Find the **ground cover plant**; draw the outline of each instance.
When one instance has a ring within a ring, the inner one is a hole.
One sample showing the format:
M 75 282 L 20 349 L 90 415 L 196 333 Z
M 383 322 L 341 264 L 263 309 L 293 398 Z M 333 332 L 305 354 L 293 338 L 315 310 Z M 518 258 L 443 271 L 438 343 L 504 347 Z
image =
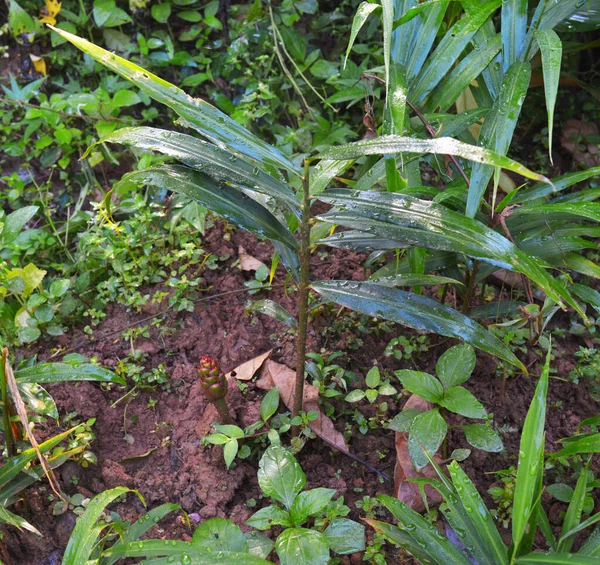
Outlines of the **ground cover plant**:
M 406 562 L 409 553 L 424 563 L 453 557 L 459 562 L 593 562 L 596 536 L 573 544 L 576 534 L 594 524 L 596 430 L 593 366 L 596 342 L 598 198 L 594 129 L 555 141 L 567 129 L 559 111 L 574 84 L 580 100 L 593 100 L 593 88 L 567 76 L 566 65 L 590 48 L 571 21 L 594 21 L 594 7 L 576 2 L 387 2 L 249 4 L 169 2 L 120 6 L 113 2 L 47 3 L 39 21 L 28 3 L 8 3 L 8 52 L 30 66 L 3 84 L 4 215 L 0 317 L 3 340 L 25 358 L 15 373 L 19 390 L 2 392 L 7 464 L 16 450 L 27 479 L 3 501 L 8 522 L 43 533 L 39 518 L 50 505 L 64 527 L 51 549 L 12 528 L 4 529 L 0 560 L 11 562 L 111 563 L 131 557 L 149 563 L 265 563 L 275 552 L 280 563 L 326 563 L 362 559 L 375 563 Z M 54 494 L 37 485 L 39 503 L 24 488 L 43 475 L 47 462 L 29 448 L 20 422 L 49 437 L 63 431 L 52 423 L 58 417 L 64 424 L 86 422 L 77 442 L 47 458 L 51 467 L 62 463 L 62 487 L 48 473 Z M 490 482 L 482 475 L 472 484 L 455 461 L 478 473 L 517 467 L 512 489 L 496 489 L 498 523 L 512 523 L 512 541 L 471 518 L 459 485 L 479 504 Z M 546 148 L 529 159 L 513 148 L 529 141 L 528 110 Z M 544 414 L 570 407 L 549 431 L 550 442 L 563 444 L 544 463 Z M 112 431 L 98 436 L 99 470 L 86 475 L 76 466 L 96 463 L 89 428 L 96 420 Z M 136 521 L 143 508 L 123 497 L 134 488 L 155 508 Z M 79 76 L 47 72 L 76 59 Z M 115 374 L 73 354 L 80 349 L 115 369 Z M 573 154 L 572 168 L 555 165 L 565 153 Z M 32 354 L 65 363 L 36 365 Z M 22 397 L 30 417 L 10 407 Z M 556 483 L 543 488 L 542 466 Z M 321 34 L 325 27 L 340 41 L 328 43 Z M 37 369 L 38 381 L 18 378 Z M 550 494 L 567 506 L 548 506 Z M 441 470 L 450 460 L 451 484 Z M 361 517 L 370 524 L 365 545 Z M 242 525 L 270 531 L 242 533 Z M 559 390 L 546 405 L 547 388 Z M 523 427 L 521 450 L 513 440 Z

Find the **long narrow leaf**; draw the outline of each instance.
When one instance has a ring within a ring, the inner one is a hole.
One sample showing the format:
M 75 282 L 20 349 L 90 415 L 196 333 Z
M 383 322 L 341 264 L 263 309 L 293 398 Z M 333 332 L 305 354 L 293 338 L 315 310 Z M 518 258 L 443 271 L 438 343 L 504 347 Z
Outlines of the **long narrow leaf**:
M 71 381 L 89 381 L 112 382 L 125 385 L 125 380 L 113 372 L 97 365 L 87 363 L 78 365 L 72 365 L 68 363 L 42 363 L 14 371 L 17 383 L 47 383 Z
M 501 21 L 504 67 L 505 72 L 512 64 L 519 60 L 525 47 L 525 43 L 527 28 L 527 16 L 528 0 L 502 0 Z
M 481 326 L 455 310 L 429 298 L 368 282 L 359 283 L 351 281 L 320 281 L 312 284 L 313 289 L 327 298 L 351 309 L 372 316 L 378 316 L 421 331 L 430 332 L 459 339 L 496 356 L 524 370 L 523 365 L 508 347 Z
M 23 518 L 9 511 L 0 505 L 0 523 L 4 523 L 15 527 L 21 530 L 27 530 L 37 535 L 42 536 L 41 532 Z
M 356 38 L 360 30 L 366 22 L 369 16 L 376 10 L 381 7 L 377 4 L 364 1 L 359 6 L 353 19 L 350 35 L 348 46 L 344 57 L 343 68 L 345 68 L 350 53 Z
M 548 386 L 551 352 L 551 348 L 547 352 L 546 361 L 542 373 L 535 390 L 534 396 L 527 414 L 523 428 L 520 446 L 512 516 L 512 534 L 514 549 L 513 556 L 519 556 L 519 547 L 526 532 L 526 528 L 536 502 L 534 499 L 536 486 L 543 469 L 540 463 L 544 448 L 544 432 L 546 413 L 546 399 Z
M 552 162 L 552 150 L 554 111 L 559 82 L 562 57 L 562 43 L 559 37 L 553 30 L 543 29 L 536 32 L 535 37 L 541 50 L 544 82 L 544 86 L 548 119 L 548 130 L 549 154 Z
M 561 534 L 561 538 L 558 543 L 557 552 L 570 552 L 574 542 L 574 536 L 565 537 L 565 534 L 574 528 L 580 523 L 586 496 L 586 491 L 588 479 L 588 469 L 586 465 L 582 470 L 579 477 L 565 516 L 563 523 Z
M 582 171 L 574 172 L 552 179 L 552 185 L 545 182 L 537 183 L 530 187 L 522 190 L 512 199 L 512 204 L 519 204 L 554 195 L 558 192 L 562 191 L 578 183 L 593 177 L 600 176 L 600 167 L 595 167 Z
M 568 553 L 542 553 L 536 552 L 517 558 L 516 565 L 598 565 L 598 558 L 594 557 Z
M 82 158 L 86 156 L 94 146 L 100 143 L 118 143 L 143 149 L 156 151 L 175 158 L 187 165 L 216 179 L 241 185 L 245 188 L 258 191 L 284 202 L 298 215 L 299 200 L 287 185 L 256 167 L 224 150 L 215 145 L 186 134 L 148 127 L 138 127 L 136 128 L 122 128 L 110 134 L 88 148 Z
M 271 212 L 241 192 L 227 185 L 219 185 L 208 176 L 187 167 L 176 165 L 153 168 L 129 173 L 119 182 L 128 181 L 155 185 L 187 195 L 228 220 L 252 232 L 267 238 L 279 241 L 292 249 L 297 248 L 297 244 L 288 229 L 279 222 Z
M 180 89 L 142 68 L 78 36 L 52 26 L 48 26 L 55 32 L 102 64 L 133 83 L 152 98 L 170 107 L 191 126 L 204 136 L 223 147 L 227 147 L 256 161 L 261 164 L 284 168 L 299 176 L 299 168 L 277 149 L 264 142 L 218 109 L 202 100 L 193 98 Z

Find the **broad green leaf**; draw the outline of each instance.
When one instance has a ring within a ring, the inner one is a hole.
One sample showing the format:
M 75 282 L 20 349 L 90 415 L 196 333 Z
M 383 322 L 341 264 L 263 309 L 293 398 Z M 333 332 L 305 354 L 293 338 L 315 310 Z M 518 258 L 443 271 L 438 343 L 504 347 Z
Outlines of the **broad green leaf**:
M 438 380 L 428 373 L 405 369 L 395 371 L 395 373 L 405 389 L 412 393 L 417 395 L 430 402 L 437 403 L 444 397 L 444 389 Z
M 557 452 L 550 455 L 551 460 L 552 459 L 569 456 L 577 454 L 589 454 L 600 453 L 600 433 L 585 436 L 579 439 L 576 439 L 570 442 L 562 449 Z
M 93 11 L 94 19 L 98 27 L 116 27 L 131 22 L 130 16 L 123 10 L 117 7 L 115 0 L 94 0 Z
M 534 552 L 516 559 L 516 565 L 598 565 L 598 558 L 594 557 L 569 553 L 546 553 Z
M 495 155 L 506 155 L 511 143 L 518 118 L 529 87 L 531 72 L 530 64 L 522 62 L 515 62 L 510 66 L 503 79 L 501 88 L 492 108 L 485 119 L 480 132 L 478 142 L 482 149 L 493 151 Z M 466 212 L 467 217 L 474 217 L 478 211 L 483 194 L 494 171 L 490 163 L 479 162 L 473 168 L 470 181 Z M 547 179 L 539 179 L 547 182 Z
M 366 22 L 369 16 L 376 10 L 382 8 L 379 4 L 363 1 L 358 7 L 353 19 L 352 24 L 348 46 L 344 57 L 343 68 L 345 69 L 349 55 L 354 44 L 356 38 L 360 30 Z
M 562 57 L 562 43 L 559 37 L 553 30 L 545 29 L 535 31 L 535 38 L 541 50 L 544 82 L 544 86 L 548 119 L 548 131 L 549 153 L 552 162 L 552 147 L 553 133 L 554 111 L 559 82 Z
M 413 408 L 405 409 L 395 416 L 392 421 L 388 424 L 388 428 L 398 432 L 408 432 L 412 421 L 421 411 Z
M 27 222 L 32 219 L 39 209 L 39 206 L 24 206 L 4 217 L 0 222 L 0 227 L 3 223 L 3 229 L 0 230 L 0 240 L 5 246 L 16 239 Z
M 288 528 L 281 533 L 278 537 L 275 546 L 281 565 L 327 565 L 330 557 L 327 539 L 323 534 L 317 531 L 303 528 Z
M 314 158 L 330 160 L 344 160 L 353 159 L 366 155 L 390 154 L 407 152 L 412 153 L 427 153 L 458 156 L 475 162 L 505 168 L 528 178 L 546 182 L 551 182 L 546 177 L 530 170 L 510 158 L 485 148 L 467 144 L 452 138 L 446 137 L 425 140 L 394 135 L 390 135 L 333 147 Z
M 487 412 L 483 406 L 470 391 L 461 386 L 456 386 L 449 389 L 438 403 L 443 407 L 450 411 L 469 418 L 474 418 L 483 419 L 487 417 Z
M 509 362 L 524 371 L 524 367 L 511 350 L 481 326 L 455 310 L 427 297 L 415 295 L 396 289 L 392 289 L 369 283 L 358 283 L 351 281 L 320 281 L 312 284 L 313 289 L 327 298 L 349 308 L 369 315 L 382 317 L 421 331 L 435 333 L 459 339 Z
M 587 286 L 578 284 L 574 284 L 571 288 L 572 292 L 581 299 L 592 306 L 599 315 L 600 313 L 600 292 Z
M 248 545 L 240 527 L 228 520 L 216 517 L 207 520 L 199 525 L 194 532 L 192 539 L 193 545 L 211 552 L 217 552 L 224 551 L 244 553 L 248 552 Z
M 357 389 L 356 389 L 347 394 L 344 400 L 347 402 L 352 403 L 358 402 L 365 398 L 365 391 Z
M 306 477 L 300 466 L 296 460 L 287 449 L 280 446 L 271 446 L 266 450 L 259 463 L 258 482 L 261 489 L 266 495 L 284 504 L 287 509 L 289 509 L 297 495 L 302 489 L 306 482 Z
M 18 383 L 46 383 L 72 381 L 89 381 L 112 382 L 125 385 L 125 380 L 113 372 L 97 365 L 85 363 L 80 364 L 60 363 L 40 363 L 30 367 L 26 367 L 15 371 L 15 378 Z
M 452 27 L 444 36 L 434 51 L 428 58 L 409 90 L 409 99 L 415 104 L 421 104 L 425 98 L 439 83 L 442 79 L 451 69 L 477 30 L 482 26 L 501 4 L 501 0 L 488 0 L 470 14 L 456 23 Z
M 90 559 L 93 548 L 102 530 L 98 526 L 98 520 L 107 506 L 117 498 L 131 491 L 127 488 L 123 487 L 116 487 L 96 495 L 89 503 L 85 511 L 78 519 L 69 541 L 63 557 L 62 565 L 81 565 L 85 563 Z M 117 547 L 124 547 L 128 544 L 124 544 Z M 164 546 L 164 542 L 160 541 Z
M 419 514 L 397 499 L 387 495 L 379 495 L 378 498 L 384 505 L 399 521 L 399 525 L 411 540 L 420 550 L 419 552 L 412 552 L 411 547 L 407 547 L 412 553 L 420 557 L 429 556 L 438 564 L 471 565 L 471 561 L 453 544 L 445 537 L 440 534 L 436 527 L 426 520 Z M 391 540 L 395 541 L 392 536 L 387 535 L 392 532 L 388 531 L 384 532 Z M 402 536 L 397 540 L 402 543 Z
M 193 169 L 178 165 L 164 165 L 160 167 L 151 168 L 126 174 L 120 182 L 130 182 L 150 184 L 184 194 L 196 200 L 219 215 L 247 230 L 264 237 L 281 242 L 292 249 L 297 249 L 297 244 L 289 231 L 272 213 L 242 192 L 224 184 L 218 184 L 208 176 Z
M 151 14 L 154 19 L 160 23 L 166 23 L 171 13 L 171 4 L 172 3 L 168 2 L 152 5 L 151 10 Z
M 365 535 L 364 526 L 352 520 L 345 518 L 335 518 L 327 527 L 323 533 L 327 539 L 330 550 L 340 555 L 345 555 L 365 551 Z
M 274 543 L 271 539 L 261 532 L 255 531 L 250 531 L 245 534 L 249 550 L 248 551 L 253 555 L 266 559 L 271 552 L 274 546 Z
M 235 425 L 225 424 L 219 424 L 215 426 L 217 430 L 226 436 L 226 437 L 240 439 L 244 438 L 244 431 L 239 427 Z
M 467 514 L 467 518 L 473 526 L 477 537 L 475 555 L 481 565 L 484 563 L 484 557 L 487 558 L 485 562 L 491 565 L 503 565 L 508 563 L 507 549 L 495 526 L 494 521 L 481 496 L 472 482 L 455 460 L 448 467 L 453 484 L 459 499 Z
M 35 20 L 14 0 L 9 0 L 8 5 L 8 26 L 13 36 L 16 38 L 25 34 L 29 34 L 35 31 L 37 26 Z
M 299 169 L 277 149 L 262 141 L 221 111 L 200 99 L 193 98 L 175 86 L 140 67 L 82 38 L 52 26 L 47 26 L 105 66 L 132 82 L 152 98 L 170 107 L 188 124 L 210 140 L 223 148 L 228 148 L 255 160 L 263 166 L 272 166 L 284 168 L 299 176 Z
M 299 200 L 287 185 L 244 160 L 213 144 L 186 134 L 149 127 L 139 127 L 135 128 L 122 128 L 110 134 L 88 148 L 82 158 L 86 157 L 98 143 L 118 143 L 143 149 L 156 151 L 177 159 L 186 165 L 202 172 L 219 181 L 229 182 L 248 189 L 266 194 L 287 205 L 294 213 L 299 214 Z
M 373 366 L 368 372 L 366 376 L 365 381 L 367 387 L 372 388 L 376 388 L 379 384 L 381 379 L 380 374 L 379 368 L 377 366 Z
M 290 515 L 292 522 L 295 526 L 299 526 L 310 516 L 315 515 L 325 509 L 336 492 L 334 489 L 320 488 L 317 488 L 299 493 L 292 504 L 290 511 Z
M 239 448 L 238 439 L 231 439 L 225 443 L 223 449 L 223 453 L 224 459 L 227 469 L 230 468 L 238 452 Z
M 503 442 L 498 434 L 490 425 L 482 424 L 468 424 L 462 426 L 467 442 L 474 447 L 490 452 L 499 452 L 504 449 Z
M 46 270 L 39 269 L 34 264 L 30 263 L 23 268 L 13 268 L 6 274 L 9 280 L 14 277 L 19 277 L 23 280 L 24 286 L 22 292 L 23 297 L 26 298 L 32 294 L 41 284 L 47 272 Z
M 275 525 L 280 525 L 286 527 L 290 527 L 293 525 L 291 520 L 290 513 L 277 506 L 270 505 L 259 510 L 246 521 L 246 524 L 260 530 L 266 530 Z
M 284 323 L 292 328 L 297 328 L 297 322 L 293 315 L 288 312 L 283 306 L 269 299 L 264 299 L 253 302 L 247 309 L 250 312 L 258 312 L 264 314 Z
M 278 387 L 274 387 L 274 388 L 267 392 L 261 403 L 260 407 L 260 411 L 261 419 L 266 422 L 276 413 L 279 406 L 279 391 Z
M 450 348 L 441 355 L 436 365 L 436 375 L 446 390 L 463 383 L 470 377 L 475 367 L 476 359 L 475 353 L 472 347 L 467 344 L 460 344 Z
M 435 454 L 441 445 L 447 433 L 448 426 L 437 408 L 420 414 L 415 417 L 412 422 L 409 431 L 408 448 L 413 465 L 419 472 L 428 464 L 429 460 L 423 451 L 426 451 L 431 457 Z
M 504 66 L 504 71 L 507 71 L 512 64 L 521 59 L 525 46 L 525 42 L 527 30 L 527 18 L 528 0 L 503 0 L 501 14 L 501 26 Z
M 540 465 L 540 460 L 543 456 L 545 436 L 544 432 L 546 413 L 546 398 L 548 386 L 551 352 L 551 347 L 547 354 L 546 361 L 540 378 L 536 387 L 533 400 L 526 416 L 521 437 L 512 516 L 512 535 L 514 547 L 513 557 L 519 555 L 519 547 L 525 534 L 528 521 L 538 501 L 534 500 L 536 485 L 539 476 L 543 471 Z

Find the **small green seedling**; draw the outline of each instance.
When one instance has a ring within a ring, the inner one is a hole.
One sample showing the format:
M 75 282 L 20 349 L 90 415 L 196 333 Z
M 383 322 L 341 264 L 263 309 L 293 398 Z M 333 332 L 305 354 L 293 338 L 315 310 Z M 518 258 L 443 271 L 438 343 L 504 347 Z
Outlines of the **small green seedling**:
M 366 390 L 357 389 L 350 392 L 345 398 L 346 401 L 352 403 L 359 402 L 365 398 L 372 404 L 377 399 L 379 395 L 386 396 L 391 396 L 397 394 L 398 391 L 390 384 L 389 379 L 382 380 L 378 366 L 373 366 L 366 375 L 365 384 L 368 386 Z
M 490 424 L 488 413 L 474 395 L 461 385 L 468 380 L 475 366 L 476 359 L 474 349 L 468 343 L 452 347 L 440 357 L 436 366 L 437 378 L 427 373 L 410 370 L 399 370 L 395 373 L 405 389 L 438 406 L 423 412 L 414 408 L 405 409 L 393 419 L 389 427 L 396 431 L 409 433 L 408 444 L 411 459 L 416 469 L 420 470 L 427 465 L 428 459 L 423 450 L 427 450 L 431 457 L 435 454 L 446 438 L 448 427 L 445 417 L 446 410 L 468 418 L 487 419 L 486 423 L 466 424 L 459 426 L 464 432 L 468 443 L 474 447 L 490 452 L 499 452 L 504 448 L 500 437 Z
M 285 528 L 276 538 L 275 547 L 281 565 L 327 565 L 330 561 L 330 550 L 342 556 L 365 550 L 364 526 L 354 521 L 340 516 L 347 514 L 347 508 L 332 499 L 336 491 L 328 488 L 318 488 L 302 491 L 306 481 L 306 477 L 301 467 L 291 453 L 285 447 L 274 445 L 267 449 L 260 462 L 258 474 L 259 485 L 264 494 L 275 502 L 257 512 L 245 523 L 259 530 L 269 530 L 273 525 Z

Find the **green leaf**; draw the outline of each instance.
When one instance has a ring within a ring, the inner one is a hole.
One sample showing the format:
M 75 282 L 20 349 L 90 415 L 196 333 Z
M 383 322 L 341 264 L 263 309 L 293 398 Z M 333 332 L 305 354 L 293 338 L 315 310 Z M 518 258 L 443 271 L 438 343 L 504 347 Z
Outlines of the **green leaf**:
M 442 79 L 452 68 L 477 30 L 485 23 L 501 4 L 501 0 L 488 0 L 466 17 L 458 20 L 444 36 L 433 53 L 429 56 L 412 85 L 409 92 L 409 99 L 415 104 L 421 104 L 425 98 L 439 83 Z
M 364 526 L 352 520 L 345 518 L 335 518 L 328 526 L 323 533 L 327 539 L 330 550 L 340 555 L 346 555 L 364 551 L 365 549 L 365 535 Z
M 474 418 L 483 419 L 487 417 L 487 412 L 483 406 L 470 391 L 460 386 L 456 386 L 447 390 L 444 396 L 439 402 L 440 405 L 450 411 L 469 418 Z
M 40 363 L 30 367 L 26 367 L 15 371 L 15 378 L 18 383 L 46 383 L 72 381 L 89 381 L 112 382 L 125 385 L 125 380 L 111 371 L 94 364 L 46 363 Z
M 223 434 L 210 434 L 206 436 L 205 437 L 206 441 L 214 445 L 223 445 L 227 443 L 230 439 L 229 437 Z
M 573 489 L 569 486 L 565 484 L 561 483 L 557 483 L 546 486 L 546 491 L 559 501 L 567 503 L 571 501 L 573 494 Z
M 562 43 L 559 37 L 553 30 L 545 29 L 538 29 L 535 33 L 535 38 L 541 50 L 545 93 L 548 119 L 548 130 L 549 154 L 552 162 L 552 150 L 553 128 L 555 102 L 559 84 L 562 55 Z
M 365 382 L 368 388 L 376 388 L 379 384 L 381 379 L 379 369 L 377 366 L 373 366 L 368 372 L 366 376 Z
M 220 424 L 215 426 L 219 432 L 230 438 L 240 439 L 244 438 L 244 431 L 236 425 Z
M 42 536 L 41 532 L 23 518 L 7 510 L 7 509 L 0 505 L 0 523 L 4 523 L 15 527 L 20 530 L 27 530 L 37 535 Z
M 24 298 L 26 298 L 35 290 L 40 286 L 47 272 L 47 271 L 38 268 L 31 263 L 30 263 L 23 268 L 12 268 L 7 275 L 9 279 L 13 277 L 21 277 L 24 283 L 24 288 L 22 292 Z
M 598 565 L 598 558 L 589 556 L 580 555 L 569 553 L 546 553 L 534 552 L 516 559 L 516 565 L 593 565 Z
M 575 540 L 574 536 L 565 537 L 565 535 L 580 524 L 586 495 L 586 491 L 588 479 L 588 468 L 586 465 L 582 470 L 579 477 L 564 519 L 561 532 L 561 537 L 556 548 L 556 552 L 570 552 Z
M 132 82 L 152 98 L 170 107 L 188 124 L 204 136 L 222 147 L 227 147 L 258 162 L 263 166 L 271 165 L 284 168 L 299 176 L 298 167 L 294 164 L 277 149 L 262 141 L 228 116 L 202 100 L 193 98 L 175 86 L 150 73 L 144 69 L 97 46 L 82 38 L 49 25 L 50 28 L 99 62 Z
M 349 41 L 345 55 L 343 64 L 343 68 L 345 69 L 349 55 L 359 32 L 371 14 L 376 10 L 381 8 L 381 6 L 375 3 L 361 2 L 353 18 Z
M 207 520 L 199 525 L 194 532 L 192 540 L 192 544 L 212 552 L 229 551 L 233 552 L 246 553 L 249 549 L 245 538 L 240 528 L 228 520 L 216 517 Z
M 440 357 L 436 365 L 436 375 L 446 390 L 463 383 L 469 379 L 475 367 L 476 361 L 475 353 L 472 347 L 467 344 L 461 344 L 452 347 L 443 353 Z
M 166 515 L 181 508 L 178 504 L 165 503 L 149 511 L 142 517 L 130 525 L 124 534 L 123 539 L 124 543 L 138 540 L 141 536 L 152 528 L 160 520 Z
M 389 276 L 379 277 L 372 276 L 368 281 L 384 286 L 398 287 L 407 286 L 428 286 L 450 284 L 456 284 L 460 285 L 464 284 L 455 279 L 447 277 L 435 275 L 413 274 L 407 275 L 403 274 Z M 323 244 L 331 244 L 331 238 L 322 240 Z M 350 232 L 342 232 L 338 235 L 347 234 Z M 355 232 L 364 235 L 366 235 L 362 232 Z M 396 242 L 391 243 L 395 245 Z
M 274 543 L 271 539 L 261 532 L 251 531 L 245 534 L 250 554 L 266 559 L 274 547 Z
M 444 419 L 437 408 L 420 414 L 415 417 L 412 422 L 410 427 L 408 443 L 408 447 L 411 459 L 414 466 L 419 472 L 430 462 L 424 452 L 425 451 L 432 456 L 436 453 L 446 436 L 448 427 Z
M 600 434 L 592 434 L 570 442 L 564 448 L 557 452 L 550 455 L 551 460 L 552 459 L 569 456 L 577 454 L 587 454 L 600 453 Z
M 504 448 L 503 443 L 501 438 L 495 430 L 490 425 L 482 424 L 469 424 L 461 426 L 465 434 L 467 442 L 474 447 L 489 452 L 501 452 Z
M 60 279 L 52 282 L 50 289 L 50 293 L 53 298 L 59 298 L 63 296 L 67 292 L 70 287 L 70 279 Z
M 279 389 L 275 387 L 267 392 L 267 393 L 261 402 L 260 411 L 261 419 L 266 422 L 276 413 L 279 406 Z
M 116 27 L 131 22 L 131 19 L 127 13 L 121 9 L 116 7 L 116 3 L 115 0 L 94 0 L 93 14 L 97 27 Z
M 413 408 L 405 409 L 394 417 L 392 421 L 388 424 L 388 428 L 398 432 L 408 432 L 411 424 L 413 420 L 421 411 L 417 409 Z
M 458 461 L 462 461 L 466 460 L 471 454 L 473 452 L 469 449 L 463 448 L 459 448 L 461 449 L 456 449 L 451 452 L 449 459 L 451 460 Z
M 132 91 L 126 90 L 119 90 L 114 96 L 112 104 L 115 108 L 128 107 L 137 104 L 141 102 L 140 96 L 136 93 Z
M 354 159 L 366 155 L 392 154 L 405 152 L 412 153 L 427 153 L 458 156 L 479 163 L 500 167 L 517 173 L 527 178 L 547 182 L 551 182 L 546 177 L 530 170 L 510 158 L 485 148 L 467 144 L 449 137 L 442 137 L 428 140 L 392 135 L 375 138 L 356 142 L 341 146 L 333 147 L 315 157 L 319 159 L 334 160 L 345 160 Z
M 24 206 L 6 216 L 3 220 L 4 225 L 1 233 L 0 240 L 5 245 L 9 244 L 17 238 L 23 228 L 33 217 L 40 208 L 37 206 Z
M 226 443 L 224 445 L 223 452 L 224 460 L 228 469 L 230 468 L 237 454 L 239 448 L 238 439 L 231 439 Z
M 27 343 L 31 343 L 35 341 L 41 337 L 41 332 L 38 328 L 34 327 L 26 327 L 18 329 L 17 336 L 21 343 L 25 344 Z
M 365 396 L 365 392 L 362 390 L 356 389 L 347 394 L 345 398 L 344 399 L 346 402 L 353 403 L 361 401 Z
M 284 323 L 292 328 L 297 328 L 297 322 L 293 315 L 288 312 L 287 310 L 277 303 L 269 299 L 262 299 L 254 302 L 246 309 L 251 312 L 258 312 L 264 314 Z
M 289 231 L 271 212 L 243 193 L 225 184 L 219 185 L 208 176 L 187 167 L 176 165 L 164 165 L 159 168 L 151 168 L 126 174 L 120 183 L 128 182 L 143 183 L 157 186 L 187 195 L 228 220 L 251 232 L 267 238 L 279 241 L 292 249 L 297 249 L 297 244 Z
M 281 565 L 327 565 L 329 561 L 329 548 L 327 542 L 327 538 L 320 532 L 303 528 L 290 528 L 283 531 L 277 539 L 275 546 Z
M 229 182 L 247 189 L 268 195 L 287 205 L 292 212 L 299 214 L 299 202 L 297 197 L 288 185 L 261 170 L 247 161 L 237 158 L 228 151 L 208 142 L 186 134 L 148 127 L 138 127 L 134 128 L 122 128 L 110 134 L 88 148 L 83 157 L 87 156 L 95 146 L 101 143 L 118 143 L 146 150 L 156 151 L 177 159 L 186 165 L 203 172 L 209 176 L 220 181 Z
M 33 18 L 14 0 L 9 0 L 8 5 L 8 25 L 14 37 L 16 38 L 24 34 L 33 33 L 36 28 L 36 24 Z
M 501 26 L 504 66 L 504 71 L 507 71 L 510 66 L 521 58 L 525 47 L 525 42 L 527 30 L 527 16 L 528 0 L 505 0 L 502 2 L 501 19 L 502 17 Z
M 483 151 L 493 150 L 494 155 L 506 155 L 510 146 L 518 118 L 529 87 L 531 72 L 531 68 L 528 63 L 516 62 L 510 66 L 503 79 L 500 91 L 491 110 L 487 115 L 481 129 L 478 141 Z M 479 208 L 481 199 L 486 189 L 493 172 L 492 163 L 479 162 L 473 168 L 470 181 L 466 210 L 466 215 L 471 218 L 475 216 Z M 550 182 L 546 179 L 539 179 L 546 182 Z
M 371 316 L 379 316 L 424 332 L 432 332 L 451 337 L 455 337 L 496 356 L 524 370 L 523 365 L 508 348 L 484 328 L 458 312 L 429 298 L 412 294 L 396 289 L 391 289 L 370 283 L 358 283 L 350 281 L 320 281 L 311 284 L 314 290 L 327 298 L 347 307 Z
M 280 525 L 285 527 L 289 527 L 293 526 L 289 512 L 286 511 L 276 506 L 270 505 L 259 510 L 245 522 L 246 524 L 260 530 L 266 530 L 275 525 Z
M 452 543 L 445 537 L 440 534 L 436 527 L 426 520 L 419 514 L 397 499 L 387 495 L 379 495 L 378 498 L 384 505 L 399 521 L 400 535 L 394 536 L 390 529 L 380 530 L 381 523 L 377 523 L 376 529 L 383 532 L 392 541 L 406 547 L 413 554 L 419 557 L 426 563 L 425 557 L 437 564 L 466 565 L 471 565 L 471 561 Z
M 377 398 L 379 394 L 378 390 L 374 389 L 367 389 L 365 392 L 365 396 L 368 401 L 368 402 L 372 404 Z
M 566 174 L 552 179 L 552 186 L 545 182 L 536 184 L 530 187 L 519 191 L 512 201 L 513 204 L 520 204 L 549 196 L 553 196 L 558 192 L 562 191 L 572 186 L 577 183 L 584 181 L 595 176 L 600 176 L 600 166 L 588 169 L 584 171 L 579 171 Z
M 170 2 L 163 3 L 152 5 L 151 10 L 151 14 L 154 19 L 160 23 L 166 23 L 171 13 L 171 6 Z
M 295 526 L 299 526 L 309 517 L 317 514 L 325 509 L 336 492 L 334 489 L 320 488 L 317 488 L 302 492 L 295 498 L 290 509 L 290 515 L 292 522 Z
M 297 495 L 302 489 L 306 482 L 306 477 L 300 466 L 288 450 L 280 446 L 271 446 L 266 450 L 259 463 L 258 482 L 261 489 L 266 495 L 284 504 L 287 509 L 289 509 Z
M 519 547 L 526 531 L 527 524 L 536 505 L 539 501 L 533 499 L 539 476 L 543 471 L 539 464 L 544 452 L 544 430 L 546 414 L 546 398 L 548 386 L 551 351 L 551 347 L 547 354 L 546 361 L 540 378 L 536 387 L 533 400 L 526 416 L 521 437 L 512 516 L 512 532 L 514 548 L 513 556 L 519 556 Z
M 98 520 L 107 506 L 117 498 L 129 492 L 136 492 L 124 487 L 117 487 L 112 489 L 104 491 L 93 498 L 89 503 L 85 511 L 78 519 L 69 541 L 63 557 L 62 565 L 81 565 L 90 559 L 95 544 L 101 532 L 101 528 L 98 528 Z M 142 501 L 141 495 L 138 495 Z
M 359 192 L 341 189 L 329 190 L 320 199 L 335 206 L 331 211 L 316 218 L 321 220 L 356 229 L 384 238 L 397 241 L 402 248 L 410 245 L 463 253 L 488 262 L 496 266 L 523 273 L 542 288 L 556 302 L 561 303 L 562 299 L 569 304 L 585 319 L 585 313 L 559 280 L 552 278 L 545 270 L 546 264 L 522 251 L 503 236 L 476 220 L 470 219 L 439 204 L 396 193 L 372 192 Z M 578 207 L 579 214 L 593 214 L 589 208 Z
M 417 395 L 430 402 L 437 403 L 444 397 L 444 389 L 438 380 L 433 376 L 428 373 L 405 369 L 395 371 L 395 374 L 402 384 L 402 386 L 410 392 Z

